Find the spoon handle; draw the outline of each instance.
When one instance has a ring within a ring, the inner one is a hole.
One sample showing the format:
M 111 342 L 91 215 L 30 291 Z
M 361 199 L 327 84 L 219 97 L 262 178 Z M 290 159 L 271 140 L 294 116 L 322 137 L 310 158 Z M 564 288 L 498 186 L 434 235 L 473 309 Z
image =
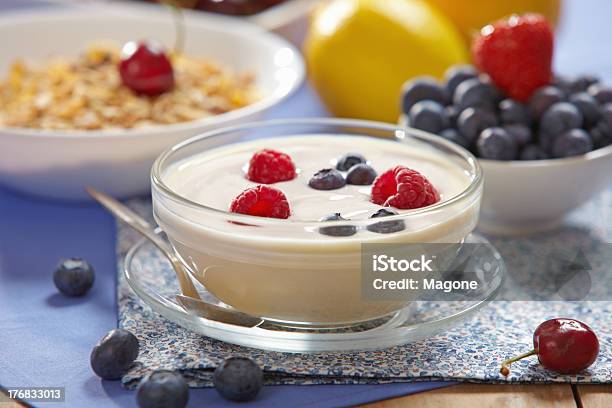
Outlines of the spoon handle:
M 169 259 L 176 273 L 180 288 L 183 295 L 196 299 L 201 299 L 185 269 L 182 263 L 177 257 L 165 241 L 156 233 L 151 225 L 146 220 L 118 201 L 111 197 L 91 187 L 85 187 L 86 192 L 112 214 L 119 219 L 149 240 Z

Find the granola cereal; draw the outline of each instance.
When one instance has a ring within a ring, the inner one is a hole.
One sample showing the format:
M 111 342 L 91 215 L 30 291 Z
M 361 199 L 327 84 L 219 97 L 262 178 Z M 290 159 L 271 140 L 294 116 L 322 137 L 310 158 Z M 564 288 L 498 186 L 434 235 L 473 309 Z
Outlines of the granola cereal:
M 235 72 L 227 67 L 210 60 L 183 55 L 172 56 L 175 78 L 175 86 L 173 90 L 155 97 L 139 95 L 122 85 L 117 66 L 120 56 L 120 48 L 109 44 L 98 44 L 88 48 L 81 56 L 71 59 L 65 58 L 50 60 L 39 66 L 34 66 L 21 61 L 14 62 L 6 78 L 0 81 L 0 126 L 61 130 L 91 130 L 121 128 L 132 128 L 179 123 L 219 114 L 243 107 L 256 101 L 258 97 L 252 73 L 246 72 Z

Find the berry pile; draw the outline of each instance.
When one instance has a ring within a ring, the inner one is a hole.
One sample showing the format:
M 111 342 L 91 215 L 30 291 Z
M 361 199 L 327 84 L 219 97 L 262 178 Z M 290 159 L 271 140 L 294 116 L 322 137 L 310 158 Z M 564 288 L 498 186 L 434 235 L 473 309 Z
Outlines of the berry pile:
M 335 168 L 324 168 L 312 175 L 307 184 L 310 188 L 323 191 L 340 189 L 348 185 L 372 185 L 370 201 L 384 207 L 394 207 L 400 209 L 414 209 L 432 205 L 440 200 L 440 195 L 430 182 L 420 172 L 401 166 L 393 167 L 379 176 L 363 155 L 356 153 L 348 153 L 338 159 Z M 230 205 L 230 212 L 255 216 L 286 219 L 291 215 L 290 205 L 286 196 L 281 190 L 268 185 L 283 181 L 288 181 L 297 177 L 296 166 L 288 154 L 269 149 L 264 149 L 254 153 L 249 162 L 246 178 L 262 184 L 246 189 L 233 199 Z M 382 221 L 366 226 L 367 231 L 383 234 L 397 232 L 405 229 L 404 221 Z M 319 227 L 319 232 L 324 235 L 343 237 L 354 235 L 358 232 L 357 226 L 344 225 Z M 399 214 L 389 208 L 381 208 L 369 217 L 376 218 Z M 337 221 L 348 221 L 338 212 L 322 218 L 320 222 Z
M 478 157 L 494 160 L 534 160 L 575 156 L 612 144 L 612 89 L 600 83 L 596 77 L 586 75 L 571 79 L 552 75 L 551 70 L 553 35 L 549 24 L 539 15 L 528 14 L 523 16 L 514 16 L 484 28 L 473 44 L 474 60 L 479 68 L 469 65 L 453 66 L 446 71 L 444 84 L 430 77 L 415 78 L 404 85 L 402 92 L 402 108 L 409 126 L 439 135 L 471 151 Z

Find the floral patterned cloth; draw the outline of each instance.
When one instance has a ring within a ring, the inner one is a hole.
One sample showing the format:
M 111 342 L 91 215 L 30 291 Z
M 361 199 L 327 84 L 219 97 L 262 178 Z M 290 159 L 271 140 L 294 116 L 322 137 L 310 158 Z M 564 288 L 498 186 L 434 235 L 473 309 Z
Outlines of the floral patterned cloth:
M 140 237 L 124 225 L 119 225 L 117 245 L 119 268 L 118 300 L 119 304 L 119 326 L 131 331 L 140 339 L 141 351 L 135 366 L 122 378 L 125 386 L 134 387 L 145 374 L 154 369 L 164 368 L 182 371 L 192 387 L 210 387 L 212 371 L 224 358 L 234 355 L 245 355 L 257 361 L 265 370 L 267 384 L 339 384 L 437 380 L 481 382 L 515 382 L 526 383 L 543 382 L 612 383 L 612 301 L 563 302 L 499 301 L 490 302 L 470 319 L 443 333 L 427 340 L 383 350 L 350 353 L 296 354 L 262 351 L 225 343 L 190 332 L 156 314 L 131 291 L 122 273 L 123 259 L 127 251 Z M 518 355 L 532 348 L 532 333 L 539 323 L 549 318 L 562 316 L 577 318 L 589 324 L 598 334 L 600 342 L 600 353 L 596 363 L 585 372 L 572 376 L 555 374 L 542 368 L 534 357 L 513 364 L 510 377 L 504 378 L 499 373 L 500 362 L 510 356 Z M 520 239 L 491 238 L 492 243 L 497 246 L 511 270 L 517 254 L 532 245 L 554 245 L 561 240 L 565 242 L 588 242 L 610 243 L 612 235 L 612 226 L 609 213 L 612 190 L 608 190 L 572 215 L 562 228 L 553 232 Z M 133 200 L 128 203 L 135 210 L 145 215 L 150 214 L 150 203 L 144 200 Z M 152 266 L 157 261 L 152 257 Z

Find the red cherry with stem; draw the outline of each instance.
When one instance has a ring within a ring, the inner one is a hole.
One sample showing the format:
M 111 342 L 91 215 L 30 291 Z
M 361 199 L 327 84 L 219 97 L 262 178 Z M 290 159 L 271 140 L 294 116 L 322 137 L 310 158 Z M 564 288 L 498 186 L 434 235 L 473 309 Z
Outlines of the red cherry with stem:
M 161 46 L 151 41 L 137 43 L 135 42 L 129 42 L 125 44 L 122 50 L 121 60 L 118 67 L 122 83 L 127 87 L 137 93 L 153 96 L 166 92 L 172 89 L 174 85 L 174 74 L 171 62 L 164 52 Z
M 536 328 L 533 339 L 534 349 L 528 353 L 503 361 L 500 373 L 507 377 L 510 372 L 508 366 L 512 363 L 526 357 L 536 354 L 541 364 L 548 369 L 563 374 L 575 374 L 591 366 L 598 356 L 599 350 L 599 342 L 595 333 L 589 326 L 575 319 L 561 318 L 556 318 L 544 322 Z

